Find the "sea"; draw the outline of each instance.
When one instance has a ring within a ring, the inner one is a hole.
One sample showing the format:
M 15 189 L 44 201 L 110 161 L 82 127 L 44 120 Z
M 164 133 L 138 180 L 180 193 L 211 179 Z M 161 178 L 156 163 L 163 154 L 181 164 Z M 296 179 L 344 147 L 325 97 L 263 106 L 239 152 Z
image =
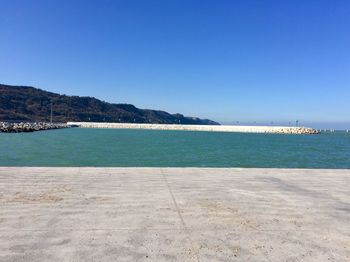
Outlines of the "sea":
M 318 135 L 294 135 L 272 134 L 236 133 L 216 132 L 188 131 L 148 130 L 116 129 L 98 129 L 70 128 L 29 133 L 0 133 L 0 166 L 66 166 L 70 167 L 83 166 L 108 167 L 229 167 L 262 168 L 350 168 L 350 133 L 338 131 L 334 132 L 324 132 Z

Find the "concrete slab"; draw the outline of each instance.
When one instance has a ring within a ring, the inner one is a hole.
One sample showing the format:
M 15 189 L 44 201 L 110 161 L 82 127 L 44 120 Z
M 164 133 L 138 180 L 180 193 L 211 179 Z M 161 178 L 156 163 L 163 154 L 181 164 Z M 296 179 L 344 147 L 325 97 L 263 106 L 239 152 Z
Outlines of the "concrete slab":
M 350 261 L 350 170 L 249 169 L 153 168 L 34 168 L 0 167 L 0 261 Z

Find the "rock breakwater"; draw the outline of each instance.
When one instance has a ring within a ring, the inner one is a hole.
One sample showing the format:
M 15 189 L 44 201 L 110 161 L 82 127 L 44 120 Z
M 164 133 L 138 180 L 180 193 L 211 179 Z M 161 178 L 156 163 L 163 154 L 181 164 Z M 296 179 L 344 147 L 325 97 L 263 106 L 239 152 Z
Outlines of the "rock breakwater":
M 17 123 L 5 122 L 0 122 L 0 132 L 10 133 L 27 132 L 31 132 L 45 130 L 55 129 L 66 128 L 71 127 L 71 126 L 64 123 L 57 123 L 37 122 L 21 122 Z
M 189 125 L 167 124 L 145 124 L 123 123 L 113 123 L 91 122 L 68 122 L 67 125 L 73 125 L 84 128 L 105 128 L 128 129 L 141 129 L 164 130 L 176 130 L 199 131 L 224 132 L 258 133 L 265 133 L 288 134 L 317 134 L 320 132 L 316 129 L 305 127 L 296 127 L 274 126 L 244 126 L 222 125 Z
M 276 133 L 285 134 L 317 134 L 321 133 L 317 130 L 312 128 L 302 127 L 288 127 L 284 128 L 279 129 L 281 130 L 276 130 L 275 134 Z

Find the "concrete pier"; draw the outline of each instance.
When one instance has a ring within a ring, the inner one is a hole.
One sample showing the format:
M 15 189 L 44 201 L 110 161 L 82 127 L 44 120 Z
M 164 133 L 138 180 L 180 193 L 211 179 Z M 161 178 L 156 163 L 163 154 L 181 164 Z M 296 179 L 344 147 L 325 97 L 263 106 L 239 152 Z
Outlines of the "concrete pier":
M 304 127 L 298 127 L 276 126 L 245 126 L 223 125 L 192 125 L 170 124 L 156 124 L 134 123 L 117 123 L 95 122 L 67 122 L 68 125 L 76 126 L 84 128 L 103 128 L 126 129 L 139 129 L 162 130 L 170 130 L 193 131 L 199 131 L 222 132 L 229 132 L 252 133 L 265 133 L 288 134 L 317 134 L 320 132 L 312 128 Z
M 350 170 L 249 169 L 153 168 L 30 168 L 0 167 L 0 261 L 279 261 L 350 261 Z

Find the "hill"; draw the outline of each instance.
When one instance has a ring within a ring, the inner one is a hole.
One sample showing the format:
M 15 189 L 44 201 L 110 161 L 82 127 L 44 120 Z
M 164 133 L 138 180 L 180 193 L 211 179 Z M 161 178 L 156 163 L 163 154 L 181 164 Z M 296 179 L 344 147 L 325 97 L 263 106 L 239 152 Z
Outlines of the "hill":
M 102 122 L 142 123 L 175 124 L 218 125 L 218 123 L 211 120 L 192 117 L 186 117 L 181 114 L 171 114 L 164 111 L 145 109 L 140 109 L 130 104 L 115 104 L 102 101 L 92 97 L 85 97 L 61 95 L 36 88 L 28 86 L 13 86 L 0 84 L 0 120 L 7 121 L 50 121 L 50 114 L 51 102 L 53 106 L 53 122 L 81 121 Z

